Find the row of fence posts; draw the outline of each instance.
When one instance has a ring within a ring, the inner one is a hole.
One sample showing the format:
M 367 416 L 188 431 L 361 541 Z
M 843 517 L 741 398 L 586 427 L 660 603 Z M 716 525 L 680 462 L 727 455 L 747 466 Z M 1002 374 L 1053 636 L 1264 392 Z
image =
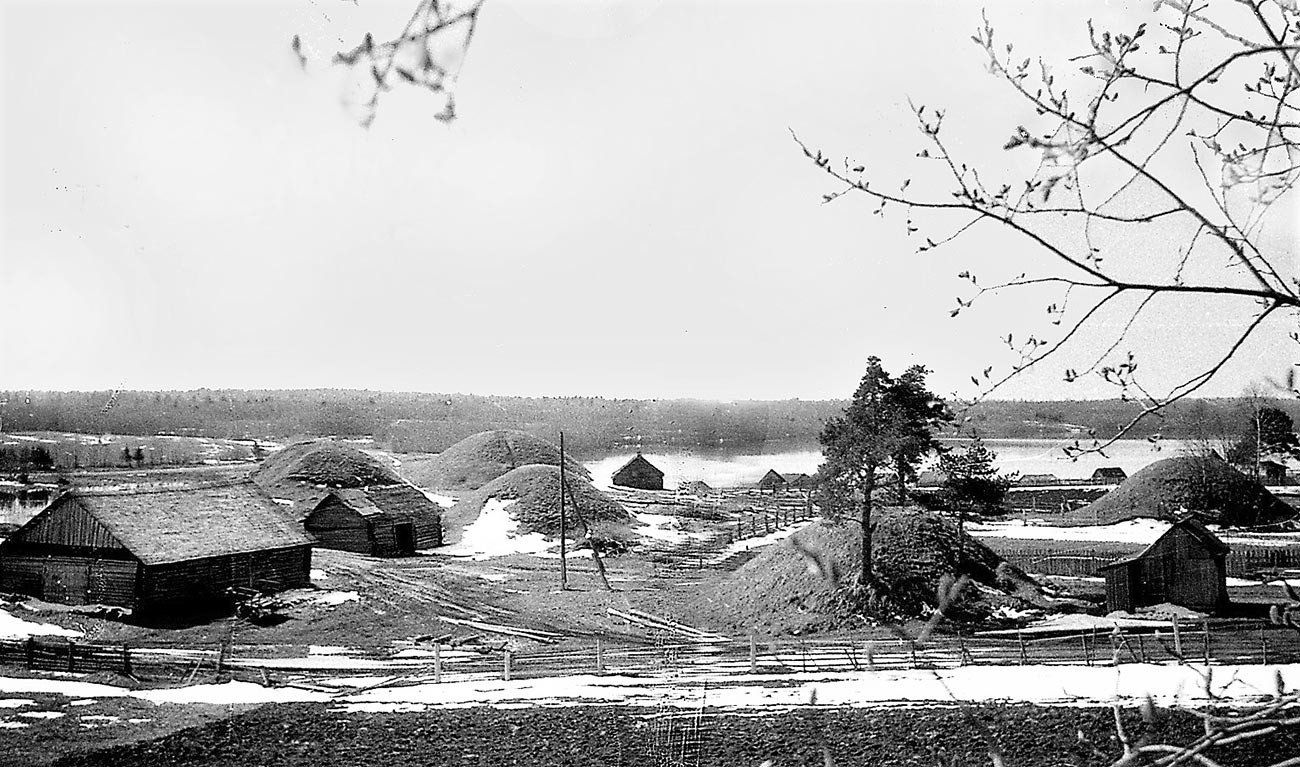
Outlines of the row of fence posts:
M 760 513 L 754 511 L 748 512 L 749 524 L 749 535 L 745 535 L 745 519 L 737 519 L 733 541 L 737 541 L 768 534 L 779 530 L 781 526 L 812 518 L 812 509 L 811 494 L 805 494 L 803 508 L 781 507 L 775 512 L 765 511 L 761 512 L 763 520 L 762 532 L 760 534 L 757 522 Z
M 37 640 L 29 635 L 24 644 L 25 665 L 28 670 L 33 670 L 36 664 Z M 76 655 L 78 645 L 74 640 L 68 639 L 66 645 L 66 672 L 73 673 L 77 672 Z M 130 676 L 133 672 L 133 668 L 130 653 L 129 645 L 124 643 L 120 648 L 120 673 Z M 94 668 L 92 663 L 92 668 L 87 670 L 104 670 Z

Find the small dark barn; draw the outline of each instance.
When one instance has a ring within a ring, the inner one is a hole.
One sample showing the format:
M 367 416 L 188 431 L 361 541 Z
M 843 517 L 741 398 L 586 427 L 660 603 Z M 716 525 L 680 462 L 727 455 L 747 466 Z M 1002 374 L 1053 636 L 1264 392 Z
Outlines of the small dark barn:
M 0 591 L 30 594 L 48 601 L 72 604 L 107 604 L 133 608 L 138 613 L 196 608 L 225 600 L 231 586 L 269 592 L 309 586 L 312 541 L 302 529 L 275 509 L 251 484 L 126 493 L 74 491 L 61 494 L 0 546 Z
M 1281 486 L 1287 484 L 1287 475 L 1288 471 L 1286 465 L 1276 461 L 1270 460 L 1264 460 L 1259 464 L 1260 472 L 1260 479 L 1264 484 L 1274 486 Z
M 613 474 L 612 481 L 615 486 L 652 490 L 663 490 L 664 472 L 653 465 L 638 452 L 635 456 Z
M 1121 610 L 1131 612 L 1140 607 L 1169 603 L 1207 612 L 1221 608 L 1228 603 L 1225 562 L 1229 548 L 1200 522 L 1190 518 L 1185 518 L 1173 524 L 1169 530 L 1139 554 L 1104 566 L 1099 570 L 1105 577 L 1107 611 Z
M 350 489 L 332 489 L 304 519 L 304 528 L 324 547 L 374 556 L 411 556 L 419 549 L 433 548 L 442 544 L 440 508 L 416 488 L 408 485 L 385 485 Z
M 775 493 L 783 491 L 787 484 L 787 480 L 773 469 L 770 469 L 758 482 L 758 487 L 760 491 L 769 491 Z
M 1126 471 L 1119 467 L 1103 467 L 1095 470 L 1091 476 L 1091 480 L 1096 483 L 1103 484 L 1117 484 L 1123 482 L 1127 477 Z

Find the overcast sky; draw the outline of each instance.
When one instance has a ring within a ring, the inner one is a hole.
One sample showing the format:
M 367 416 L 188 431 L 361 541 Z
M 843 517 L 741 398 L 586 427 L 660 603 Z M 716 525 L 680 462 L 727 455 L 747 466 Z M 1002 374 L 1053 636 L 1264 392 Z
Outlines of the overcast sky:
M 325 61 L 372 29 L 379 38 L 400 31 L 414 1 L 281 0 L 277 2 L 3 3 L 3 232 L 0 273 L 6 329 L 0 335 L 0 388 L 363 388 L 508 394 L 756 399 L 848 397 L 872 353 L 893 370 L 925 363 L 940 394 L 974 394 L 969 375 L 1011 361 L 997 337 L 1043 329 L 1043 296 L 1007 295 L 953 320 L 947 315 L 964 286 L 955 276 L 981 248 L 1004 248 L 1008 273 L 1033 264 L 1031 251 L 995 238 L 975 239 L 947 254 L 916 256 L 901 219 L 874 217 L 866 199 L 820 204 L 830 186 L 792 141 L 789 130 L 836 156 L 851 155 L 892 183 L 908 176 L 921 143 L 906 100 L 949 108 L 947 125 L 973 157 L 1001 163 L 1001 143 L 1017 125 L 1016 108 L 968 38 L 980 22 L 980 4 L 960 2 L 629 2 L 489 0 L 458 86 L 458 120 L 447 126 L 433 118 L 441 105 L 424 93 L 402 88 L 385 97 L 370 130 L 358 126 L 345 79 Z M 1084 49 L 1088 14 L 1111 21 L 1148 15 L 1152 4 L 1078 2 L 988 2 L 1000 38 L 1057 58 Z M 1199 348 L 1225 333 L 1240 315 L 1183 308 L 1144 327 L 1154 341 L 1139 348 L 1146 369 L 1188 373 Z M 1282 326 L 1249 345 L 1207 394 L 1233 397 L 1253 380 L 1280 375 L 1290 354 Z M 1012 385 L 1003 396 L 1062 399 L 1112 394 L 1103 385 L 1061 383 L 1062 362 Z M 291 36 L 301 34 L 312 59 L 303 73 L 289 49 Z

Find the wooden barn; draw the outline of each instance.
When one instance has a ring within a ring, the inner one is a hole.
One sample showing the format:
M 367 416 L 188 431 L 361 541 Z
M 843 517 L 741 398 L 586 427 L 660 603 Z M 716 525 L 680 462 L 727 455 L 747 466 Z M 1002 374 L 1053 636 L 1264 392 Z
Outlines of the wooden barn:
M 788 488 L 800 491 L 806 491 L 815 489 L 817 483 L 815 477 L 809 475 L 805 473 L 797 473 L 785 477 Z
M 30 594 L 47 601 L 74 604 L 103 604 L 130 607 L 138 613 L 195 608 L 226 600 L 231 586 L 269 592 L 309 586 L 312 541 L 299 526 L 282 514 L 249 483 L 130 493 L 73 491 L 61 494 L 0 546 L 0 591 Z
M 786 488 L 787 482 L 785 478 L 773 469 L 769 469 L 767 473 L 759 480 L 758 485 L 759 491 L 769 491 L 774 493 L 781 492 Z
M 1091 476 L 1091 480 L 1095 483 L 1100 484 L 1117 484 L 1123 482 L 1127 477 L 1126 471 L 1119 467 L 1103 467 L 1095 470 Z
M 1107 611 L 1132 611 L 1144 606 L 1172 603 L 1200 611 L 1209 612 L 1224 607 L 1228 602 L 1225 561 L 1229 547 L 1198 521 L 1189 517 L 1177 521 L 1159 538 L 1138 555 L 1103 566 L 1100 571 L 1105 577 Z
M 1061 480 L 1054 474 L 1046 473 L 1048 474 L 1025 474 L 1020 476 L 1016 481 L 1016 485 L 1021 486 L 1049 486 L 1059 484 Z
M 375 486 L 351 489 L 333 489 L 304 517 L 303 526 L 323 547 L 382 557 L 414 555 L 417 550 L 433 548 L 442 544 L 440 508 L 416 488 L 405 484 Z
M 616 486 L 650 490 L 663 490 L 664 472 L 653 465 L 639 452 L 612 475 L 612 483 Z

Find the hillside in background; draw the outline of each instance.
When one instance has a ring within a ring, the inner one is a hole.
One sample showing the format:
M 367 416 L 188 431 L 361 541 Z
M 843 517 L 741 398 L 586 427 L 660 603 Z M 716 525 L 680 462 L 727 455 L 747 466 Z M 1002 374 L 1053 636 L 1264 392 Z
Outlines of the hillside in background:
M 824 421 L 840 413 L 845 403 L 838 400 L 810 401 L 796 399 L 775 401 L 630 400 L 589 397 L 517 397 L 322 389 L 318 390 L 203 390 L 179 392 L 0 392 L 0 425 L 8 432 L 47 431 L 149 435 L 172 434 L 228 438 L 286 439 L 309 436 L 373 437 L 380 445 L 399 452 L 438 452 L 477 432 L 511 428 L 553 441 L 562 429 L 572 451 L 595 453 L 634 447 L 694 449 L 757 450 L 773 445 L 815 445 Z M 1133 416 L 1135 404 L 1118 400 L 1029 402 L 984 401 L 962 415 L 984 438 L 1085 438 L 1090 430 L 1107 436 Z M 1159 433 L 1169 438 L 1214 440 L 1226 436 L 1248 420 L 1244 403 L 1235 399 L 1186 400 L 1173 406 L 1164 418 L 1145 421 L 1129 435 L 1140 438 Z M 1281 400 L 1274 403 L 1300 421 L 1300 402 Z

